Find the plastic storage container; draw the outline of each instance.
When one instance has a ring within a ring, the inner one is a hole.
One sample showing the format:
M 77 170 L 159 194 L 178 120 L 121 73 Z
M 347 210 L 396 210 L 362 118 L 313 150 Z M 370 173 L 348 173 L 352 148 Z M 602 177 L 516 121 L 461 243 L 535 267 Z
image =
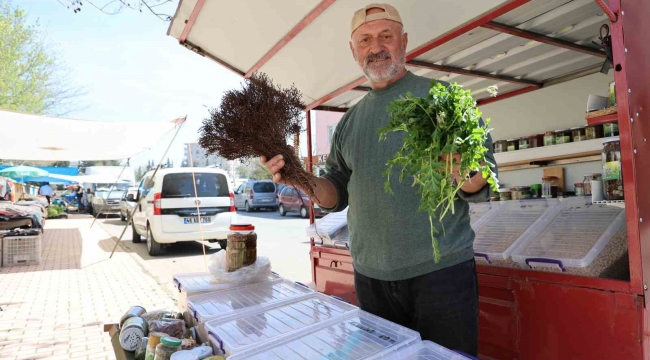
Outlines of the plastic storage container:
M 591 126 L 586 126 L 585 129 L 585 136 L 587 140 L 598 139 L 596 138 L 601 138 L 604 136 L 603 131 L 603 126 L 601 125 L 595 125 Z
M 182 342 L 179 338 L 169 337 L 165 336 L 167 337 L 162 337 L 160 343 L 156 347 L 154 360 L 171 360 L 172 354 L 180 350 Z
M 307 329 L 311 326 L 325 322 L 329 320 L 338 318 L 349 312 L 357 309 L 356 307 L 323 294 L 315 293 L 305 298 L 298 299 L 289 303 L 260 308 L 256 311 L 250 312 L 243 316 L 237 314 L 209 321 L 204 325 L 207 332 L 215 354 L 220 354 L 229 357 L 237 353 L 256 347 L 285 335 L 298 333 Z
M 530 144 L 530 138 L 528 137 L 523 137 L 519 139 L 519 143 L 518 147 L 520 150 L 525 149 L 527 149 L 531 147 Z
M 531 197 L 530 187 L 526 186 L 514 186 L 509 190 L 511 190 L 511 194 L 512 200 L 515 200 L 530 199 Z
M 316 245 L 323 245 L 325 239 L 332 241 L 341 231 L 342 233 L 347 226 L 347 216 L 348 208 L 340 212 L 332 213 L 325 216 L 306 228 L 306 235 L 313 238 Z
M 585 190 L 584 183 L 582 182 L 578 183 L 574 183 L 574 186 L 575 196 L 585 196 Z
M 508 139 L 507 142 L 507 151 L 515 151 L 519 149 L 519 143 L 518 139 Z
M 555 143 L 558 144 L 563 144 L 570 143 L 571 141 L 571 131 L 569 130 L 556 130 L 555 133 Z
M 181 312 L 184 312 L 187 308 L 187 298 L 189 297 L 217 291 L 232 289 L 232 288 L 250 285 L 245 283 L 212 283 L 212 274 L 205 272 L 201 273 L 191 273 L 174 275 L 173 279 L 174 285 L 179 290 L 178 301 L 178 305 Z M 281 280 L 280 276 L 276 273 L 272 273 L 268 278 L 268 281 L 272 281 Z
M 529 135 L 529 144 L 530 148 L 533 148 L 540 147 L 544 146 L 544 135 L 542 134 L 537 134 L 533 135 Z
M 531 199 L 502 203 L 499 208 L 482 219 L 481 225 L 473 227 L 476 234 L 474 242 L 475 259 L 480 263 L 485 263 L 498 266 L 518 267 L 509 257 L 517 246 L 520 237 L 548 210 L 557 205 L 558 199 Z
M 555 133 L 552 131 L 546 131 L 544 137 L 544 146 L 556 145 L 555 137 Z
M 268 305 L 297 299 L 313 293 L 307 286 L 282 279 L 284 280 L 261 283 L 236 288 L 225 291 L 214 292 L 196 296 L 189 297 L 187 301 L 187 310 L 196 324 L 200 324 L 218 317 L 223 317 L 236 312 L 242 313 L 260 305 Z
M 602 252 L 614 234 L 625 228 L 625 210 L 619 207 L 600 204 L 594 204 L 582 197 L 565 199 L 555 208 L 547 214 L 524 235 L 512 255 L 513 260 L 520 264 L 522 268 L 532 268 L 546 271 L 565 272 L 577 275 L 597 277 L 615 262 L 613 257 L 610 262 L 595 261 L 601 254 L 610 256 Z
M 239 360 L 243 359 L 258 360 L 290 360 L 353 359 L 357 360 L 376 359 L 395 359 L 398 351 L 406 347 L 421 342 L 419 333 L 360 310 L 354 310 L 343 317 L 313 327 L 298 334 L 290 334 L 265 345 L 232 356 L 227 360 Z
M 558 197 L 559 189 L 557 185 L 558 177 L 552 176 L 547 176 L 542 178 L 543 183 L 542 184 L 542 197 L 549 199 Z
M 603 141 L 602 164 L 603 171 L 602 178 L 604 194 L 607 200 L 624 200 L 624 195 L 620 148 L 620 137 L 613 137 Z
M 7 267 L 17 265 L 36 265 L 40 264 L 41 258 L 41 235 L 32 235 L 30 236 L 11 236 L 2 238 L 2 266 Z
M 257 256 L 257 235 L 255 232 L 255 227 L 250 224 L 242 224 L 238 225 L 231 225 L 227 238 L 226 259 L 227 269 L 230 273 L 240 268 L 255 263 Z
M 496 208 L 500 205 L 498 202 L 485 202 L 483 203 L 469 203 L 469 207 L 470 223 L 472 227 L 480 221 L 485 216 L 492 210 Z
M 500 201 L 505 201 L 512 200 L 512 194 L 510 189 L 506 188 L 501 188 L 500 187 L 499 192 Z
M 573 127 L 575 128 L 571 128 L 572 140 L 573 142 L 577 142 L 586 140 L 586 131 L 584 127 Z
M 494 143 L 494 152 L 497 153 L 507 152 L 508 150 L 508 141 L 506 140 L 499 140 Z
M 456 360 L 473 359 L 468 357 L 464 356 L 459 353 L 446 348 L 431 341 L 426 340 L 403 349 L 394 355 L 393 359 L 406 360 Z

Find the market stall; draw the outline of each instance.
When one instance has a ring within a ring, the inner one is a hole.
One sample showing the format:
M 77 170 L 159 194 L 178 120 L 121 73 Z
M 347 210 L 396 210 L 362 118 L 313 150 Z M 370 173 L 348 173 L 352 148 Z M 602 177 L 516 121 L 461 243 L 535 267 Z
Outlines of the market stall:
M 454 81 L 471 90 L 485 116 L 491 117 L 501 183 L 507 185 L 491 203 L 472 206 L 472 226 L 476 232 L 475 255 L 478 262 L 480 305 L 480 357 L 497 359 L 600 358 L 649 359 L 645 297 L 650 270 L 647 246 L 649 198 L 642 193 L 649 169 L 647 153 L 648 62 L 650 57 L 642 38 L 648 32 L 649 3 L 630 0 L 516 1 L 412 2 L 407 6 L 390 0 L 401 11 L 410 40 L 407 52 L 407 68 L 416 74 L 443 81 Z M 364 96 L 369 86 L 349 57 L 347 23 L 353 10 L 367 5 L 360 1 L 321 1 L 263 6 L 245 1 L 230 3 L 182 0 L 169 32 L 185 47 L 245 77 L 263 70 L 282 85 L 293 83 L 305 94 L 308 150 L 311 155 L 311 110 L 344 112 Z M 313 279 L 318 291 L 355 302 L 352 260 L 346 247 L 332 241 L 335 233 L 315 235 L 312 250 Z M 486 88 L 498 84 L 500 95 L 490 99 Z M 231 15 L 246 12 L 246 19 Z

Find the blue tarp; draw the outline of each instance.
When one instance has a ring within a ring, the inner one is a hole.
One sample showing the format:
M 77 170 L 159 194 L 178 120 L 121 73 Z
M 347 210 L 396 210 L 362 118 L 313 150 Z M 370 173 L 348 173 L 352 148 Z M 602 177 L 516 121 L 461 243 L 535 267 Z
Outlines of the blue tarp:
M 35 167 L 46 171 L 51 174 L 55 174 L 71 176 L 77 176 L 79 170 L 75 167 L 55 167 L 39 166 Z M 24 180 L 26 182 L 48 182 L 55 183 L 72 184 L 73 182 L 47 176 L 48 177 L 25 177 Z M 12 167 L 9 165 L 0 165 L 0 171 L 6 168 Z

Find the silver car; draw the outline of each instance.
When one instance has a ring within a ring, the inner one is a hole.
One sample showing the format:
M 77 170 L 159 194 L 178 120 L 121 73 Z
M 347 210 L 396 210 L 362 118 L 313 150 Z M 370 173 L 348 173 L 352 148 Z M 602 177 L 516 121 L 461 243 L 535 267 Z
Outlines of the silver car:
M 136 198 L 138 187 L 130 187 L 123 192 L 122 197 L 120 201 L 120 217 L 121 221 L 126 221 L 136 204 L 137 203 Z
M 93 216 L 97 217 L 98 215 L 103 214 L 109 215 L 110 214 L 120 214 L 120 206 L 119 202 L 123 192 L 121 189 L 115 189 L 111 190 L 106 188 L 99 188 L 93 193 L 92 202 L 92 208 Z
M 278 211 L 279 202 L 278 202 L 276 184 L 270 180 L 249 180 L 242 184 L 235 192 L 235 208 L 243 208 L 248 212 L 254 211 L 260 209 L 265 209 L 273 211 Z

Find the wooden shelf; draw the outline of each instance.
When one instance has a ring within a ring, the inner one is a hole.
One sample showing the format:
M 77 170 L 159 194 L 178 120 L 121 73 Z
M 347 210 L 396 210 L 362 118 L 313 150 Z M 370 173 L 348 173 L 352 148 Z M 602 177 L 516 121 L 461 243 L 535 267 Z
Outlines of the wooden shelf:
M 603 147 L 602 143 L 604 139 L 589 140 L 564 144 L 554 145 L 522 150 L 494 154 L 498 166 L 499 172 L 519 170 L 546 166 L 565 165 L 577 163 L 599 161 Z
M 591 126 L 609 123 L 617 122 L 618 120 L 618 114 L 616 113 L 612 113 L 614 114 L 610 114 L 591 118 L 587 119 L 587 124 Z

